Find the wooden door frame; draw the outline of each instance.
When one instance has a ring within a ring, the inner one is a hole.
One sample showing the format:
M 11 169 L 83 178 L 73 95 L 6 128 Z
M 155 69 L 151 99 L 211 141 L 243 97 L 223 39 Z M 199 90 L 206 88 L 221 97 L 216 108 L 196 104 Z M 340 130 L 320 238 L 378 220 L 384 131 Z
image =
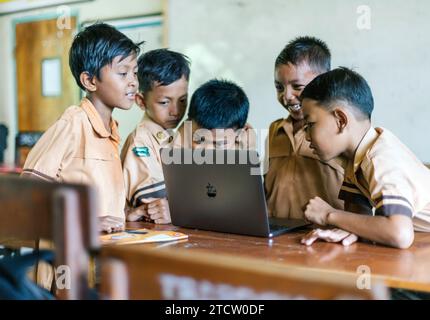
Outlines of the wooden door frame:
M 13 65 L 13 72 L 12 77 L 13 81 L 14 101 L 14 120 L 15 124 L 16 132 L 10 132 L 15 136 L 19 132 L 18 99 L 17 69 L 16 52 L 16 27 L 18 24 L 25 23 L 56 19 L 60 16 L 56 11 L 51 12 L 37 15 L 33 15 L 12 19 L 11 23 L 12 27 L 13 36 L 11 37 L 12 45 L 11 47 L 13 51 L 12 55 Z M 70 13 L 72 18 L 73 16 L 76 20 L 76 26 L 78 32 L 79 30 L 80 21 L 79 18 L 79 9 L 71 9 Z M 15 148 L 17 146 L 13 145 L 14 155 L 16 151 Z

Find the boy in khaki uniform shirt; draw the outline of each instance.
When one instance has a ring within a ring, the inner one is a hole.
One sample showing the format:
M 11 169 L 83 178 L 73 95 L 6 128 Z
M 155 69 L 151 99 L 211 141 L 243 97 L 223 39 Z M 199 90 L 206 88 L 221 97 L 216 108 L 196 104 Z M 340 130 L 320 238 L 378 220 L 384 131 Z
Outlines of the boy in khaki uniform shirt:
M 127 204 L 127 220 L 135 221 L 144 217 L 158 223 L 170 223 L 170 214 L 168 206 L 159 150 L 173 141 L 173 130 L 182 119 L 187 106 L 188 88 L 188 83 L 190 71 L 187 57 L 179 53 L 164 49 L 158 49 L 146 53 L 139 58 L 138 63 L 139 92 L 136 97 L 136 102 L 145 112 L 143 120 L 128 137 L 122 149 L 121 158 L 123 169 L 123 178 L 125 183 Z
M 249 108 L 249 102 L 247 97 L 243 90 L 232 82 L 221 80 L 212 80 L 207 82 L 197 89 L 194 93 L 191 100 L 188 115 L 188 120 L 179 128 L 177 133 L 173 139 L 169 138 L 163 145 L 175 148 L 199 148 L 212 149 L 216 148 L 231 149 L 246 149 L 255 148 L 255 134 L 249 125 L 246 124 Z M 141 188 L 143 193 L 148 192 L 157 194 L 161 191 L 165 195 L 164 179 L 160 170 L 161 176 L 158 177 L 163 183 L 151 183 L 152 189 Z M 130 221 L 135 221 L 148 216 L 152 218 L 151 213 L 147 214 L 144 210 L 135 210 L 128 215 L 127 219 Z M 161 160 L 154 158 L 154 164 L 161 166 Z M 163 204 L 168 209 L 168 203 L 166 198 Z M 168 217 L 170 223 L 170 213 Z M 161 156 L 157 153 L 157 157 Z
M 118 149 L 119 139 L 117 124 L 111 115 L 114 108 L 129 109 L 134 102 L 138 84 L 136 75 L 137 67 L 137 56 L 140 50 L 138 46 L 116 29 L 100 22 L 86 28 L 75 37 L 71 48 L 69 61 L 71 70 L 79 87 L 87 92 L 79 106 L 70 106 L 63 114 L 44 134 L 28 155 L 21 175 L 52 181 L 82 183 L 93 185 L 97 191 L 99 203 L 100 230 L 109 232 L 123 229 L 125 217 L 124 210 L 125 194 Z
M 338 197 L 345 200 L 345 211 L 337 210 L 318 197 L 311 200 L 306 208 L 305 215 L 307 219 L 319 225 L 337 227 L 341 229 L 316 229 L 303 238 L 302 243 L 310 245 L 319 238 L 331 242 L 342 242 L 345 246 L 353 243 L 360 237 L 379 243 L 398 248 L 408 248 L 414 240 L 414 230 L 430 232 L 430 170 L 424 166 L 408 148 L 404 145 L 387 129 L 372 127 L 370 119 L 373 108 L 373 97 L 367 82 L 358 74 L 346 68 L 339 68 L 315 78 L 305 89 L 302 94 L 304 115 L 307 123 L 307 135 L 312 147 L 322 160 L 329 160 L 339 156 L 345 157 L 348 162 L 346 169 L 345 179 Z
M 324 199 L 336 208 L 343 209 L 343 201 L 337 198 L 343 179 L 343 163 L 341 159 L 336 159 L 325 162 L 321 161 L 318 156 L 314 154 L 305 138 L 303 114 L 299 99 L 301 93 L 307 84 L 318 75 L 330 70 L 330 52 L 325 43 L 318 39 L 310 37 L 299 37 L 290 42 L 281 52 L 275 61 L 275 85 L 279 102 L 290 114 L 287 118 L 274 121 L 271 125 L 269 131 L 269 167 L 265 179 L 266 196 L 269 214 L 275 217 L 302 219 L 304 206 L 311 198 L 318 196 Z
M 99 230 L 107 232 L 119 231 L 124 228 L 124 216 L 125 194 L 118 148 L 119 138 L 117 123 L 111 116 L 113 108 L 128 109 L 133 105 L 138 84 L 136 76 L 137 56 L 141 48 L 112 26 L 100 23 L 86 28 L 75 37 L 70 50 L 69 65 L 76 82 L 86 93 L 79 106 L 72 106 L 66 109 L 62 116 L 45 132 L 30 152 L 23 167 L 23 176 L 52 181 L 90 184 L 96 188 L 98 199 Z M 37 282 L 49 290 L 54 277 L 52 267 L 42 263 L 38 266 Z M 52 248 L 52 243 L 40 242 L 39 248 Z

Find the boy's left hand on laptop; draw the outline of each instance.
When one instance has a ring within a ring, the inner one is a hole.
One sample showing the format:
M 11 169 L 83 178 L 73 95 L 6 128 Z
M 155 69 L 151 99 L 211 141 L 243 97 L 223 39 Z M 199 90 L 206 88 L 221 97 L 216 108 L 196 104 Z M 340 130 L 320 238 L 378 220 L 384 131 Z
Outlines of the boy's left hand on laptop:
M 317 239 L 320 239 L 329 242 L 334 242 L 332 243 L 341 242 L 345 246 L 349 246 L 358 240 L 358 237 L 356 235 L 344 230 L 336 228 L 332 229 L 318 229 L 313 230 L 306 235 L 302 238 L 301 243 L 308 246 L 312 245 Z

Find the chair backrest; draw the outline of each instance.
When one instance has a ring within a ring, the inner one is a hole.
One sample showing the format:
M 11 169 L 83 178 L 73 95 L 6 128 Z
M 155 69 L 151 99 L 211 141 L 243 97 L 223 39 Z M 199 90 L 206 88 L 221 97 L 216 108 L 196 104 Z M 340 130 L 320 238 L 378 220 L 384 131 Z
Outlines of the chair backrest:
M 372 280 L 370 289 L 360 289 L 358 276 L 340 274 L 270 262 L 253 258 L 242 258 L 200 251 L 191 252 L 184 249 L 154 249 L 141 247 L 110 246 L 101 248 L 101 261 L 102 268 L 101 287 L 102 296 L 109 299 L 170 299 L 174 300 L 191 299 L 207 299 L 211 300 L 226 299 L 238 300 L 283 299 L 388 299 L 388 294 L 385 286 Z
M 15 164 L 19 167 L 23 167 L 26 159 L 31 149 L 37 142 L 43 134 L 43 132 L 37 131 L 25 131 L 17 133 L 15 140 Z
M 46 182 L 38 180 L 7 175 L 0 175 L 0 244 L 11 240 L 26 241 L 43 239 L 53 241 L 55 250 L 55 267 L 61 266 L 62 274 L 68 277 L 70 287 L 60 288 L 56 292 L 60 299 L 78 299 L 86 296 L 88 285 L 88 270 L 90 253 L 99 247 L 96 214 L 97 205 L 94 192 L 89 186 Z
M 4 152 L 7 147 L 7 143 L 8 129 L 5 125 L 1 124 L 0 125 L 0 166 L 3 162 L 4 164 Z

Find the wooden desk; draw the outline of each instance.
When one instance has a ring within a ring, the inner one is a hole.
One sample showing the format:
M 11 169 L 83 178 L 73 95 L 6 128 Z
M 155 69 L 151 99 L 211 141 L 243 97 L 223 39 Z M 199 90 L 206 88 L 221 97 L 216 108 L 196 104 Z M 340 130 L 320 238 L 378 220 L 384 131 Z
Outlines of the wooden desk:
M 151 223 L 137 222 L 127 223 L 128 228 L 144 228 L 159 230 L 176 230 L 190 235 L 188 241 L 169 243 L 146 244 L 143 246 L 156 248 L 173 247 L 183 248 L 193 252 L 202 251 L 207 251 L 237 256 L 250 257 L 272 262 L 330 273 L 344 273 L 358 278 L 361 274 L 357 269 L 361 266 L 366 266 L 370 268 L 372 279 L 381 279 L 390 287 L 430 292 L 430 233 L 416 233 L 413 246 L 406 250 L 396 249 L 362 242 L 354 244 L 349 247 L 344 247 L 339 244 L 333 244 L 320 241 L 309 247 L 300 244 L 301 237 L 307 232 L 306 230 L 282 235 L 271 239 L 236 235 L 189 229 L 175 227 L 171 225 L 155 225 Z

